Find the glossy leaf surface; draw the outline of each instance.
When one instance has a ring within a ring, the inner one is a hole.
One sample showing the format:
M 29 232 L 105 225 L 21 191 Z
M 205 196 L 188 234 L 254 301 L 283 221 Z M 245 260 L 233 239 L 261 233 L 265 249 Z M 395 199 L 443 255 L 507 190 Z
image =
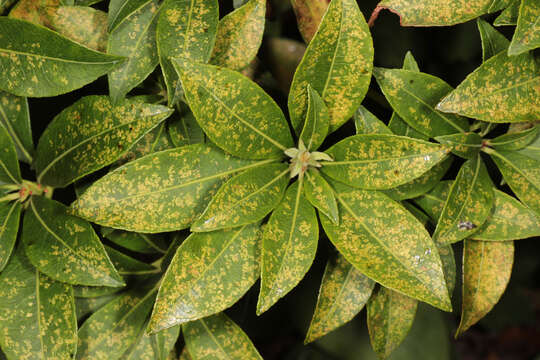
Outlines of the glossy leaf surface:
M 4 269 L 7 264 L 16 242 L 19 226 L 22 207 L 21 203 L 17 202 L 0 202 L 0 272 Z
M 313 206 L 331 219 L 334 223 L 339 224 L 339 216 L 337 204 L 332 188 L 324 178 L 320 174 L 318 170 L 314 169 L 307 172 L 306 173 L 304 184 L 305 197 Z
M 476 133 L 472 132 L 463 133 L 448 135 L 439 136 L 435 137 L 435 140 L 442 144 L 446 144 L 452 147 L 452 152 L 458 156 L 467 159 L 471 159 L 478 155 L 479 151 L 482 146 L 482 140 L 481 136 Z
M 1 91 L 0 92 L 0 125 L 6 129 L 15 145 L 18 157 L 19 160 L 28 163 L 32 163 L 33 148 L 34 148 L 32 136 L 27 98 L 20 97 Z
M 4 183 L 13 184 L 20 184 L 22 181 L 16 150 L 15 146 L 8 131 L 2 126 L 0 126 L 0 184 Z
M 326 105 L 321 97 L 312 87 L 308 85 L 308 107 L 304 124 L 299 138 L 304 142 L 307 150 L 313 151 L 318 149 L 325 139 L 330 125 L 330 116 Z
M 520 5 L 517 26 L 508 50 L 508 55 L 518 55 L 536 48 L 540 47 L 540 21 L 538 20 L 540 17 L 540 3 L 535 0 L 522 0 Z

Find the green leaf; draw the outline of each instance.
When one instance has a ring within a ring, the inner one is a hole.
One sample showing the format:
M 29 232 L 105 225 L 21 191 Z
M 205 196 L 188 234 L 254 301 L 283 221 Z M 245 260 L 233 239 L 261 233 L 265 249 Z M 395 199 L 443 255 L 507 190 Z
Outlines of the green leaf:
M 304 194 L 307 200 L 316 208 L 331 219 L 335 224 L 339 224 L 339 214 L 336 200 L 332 189 L 325 179 L 322 177 L 317 169 L 310 169 L 305 173 L 306 175 L 304 186 Z
M 361 311 L 371 295 L 375 284 L 372 280 L 366 277 L 355 268 L 342 256 L 338 255 L 329 259 L 325 269 L 314 314 L 304 343 L 309 343 L 323 336 L 348 322 Z
M 539 20 L 540 14 L 540 3 L 536 0 L 522 0 L 519 10 L 519 14 L 517 22 L 517 26 L 508 50 L 508 55 L 518 55 L 536 48 L 540 47 L 540 24 Z
M 466 238 L 478 231 L 480 226 L 486 221 L 491 211 L 493 204 L 493 187 L 486 168 L 479 154 L 476 158 L 469 160 L 463 164 L 457 175 L 455 180 L 452 185 L 436 227 L 433 237 L 434 241 L 439 244 L 451 244 Z
M 205 142 L 205 135 L 190 109 L 188 111 L 180 116 L 174 116 L 168 123 L 169 136 L 176 147 Z
M 64 110 L 54 118 L 42 135 L 38 144 L 35 166 L 38 174 L 38 182 L 57 187 L 64 187 L 76 180 L 103 167 L 112 163 L 120 157 L 145 134 L 170 115 L 172 111 L 164 106 L 138 103 L 126 100 L 117 105 L 113 105 L 108 97 L 102 96 L 86 96 Z
M 23 222 L 22 237 L 26 253 L 31 263 L 42 272 L 53 279 L 71 284 L 118 287 L 123 285 L 123 281 L 116 271 L 102 245 L 90 224 L 83 220 L 68 214 L 65 206 L 55 201 L 42 197 L 31 197 L 30 202 L 30 207 L 25 213 Z
M 389 189 L 406 183 L 419 177 L 445 158 L 449 151 L 448 147 L 410 138 L 391 135 L 368 134 L 370 135 L 358 135 L 349 137 L 339 142 L 326 151 L 336 161 L 324 163 L 321 171 L 332 178 L 354 187 L 369 189 Z
M 354 115 L 354 118 L 356 130 L 356 134 L 393 134 L 391 130 L 380 120 L 363 106 L 360 106 Z
M 200 218 L 192 224 L 191 231 L 204 232 L 250 224 L 263 219 L 267 215 L 280 203 L 289 181 L 289 170 L 287 165 L 282 163 L 270 164 L 250 169 L 235 176 L 221 186 Z
M 155 69 L 159 62 L 156 43 L 156 29 L 159 6 L 157 0 L 148 0 L 144 4 L 128 15 L 125 21 L 116 27 L 109 37 L 108 48 L 108 53 L 126 57 L 127 61 L 108 75 L 110 94 L 113 102 L 115 103 L 121 100 L 130 91 L 144 80 Z
M 20 184 L 22 180 L 15 146 L 7 130 L 2 126 L 0 126 L 0 149 L 2 149 L 0 152 L 0 184 L 4 183 L 13 184 Z
M 174 347 L 174 345 L 178 338 L 180 330 L 180 326 L 175 326 L 150 336 L 143 331 L 140 332 L 137 342 L 127 351 L 122 355 L 121 360 L 141 360 L 145 359 L 152 360 L 168 360 L 167 356 Z
M 108 232 L 102 231 L 103 236 L 115 244 L 126 249 L 137 252 L 150 254 L 155 253 L 164 253 L 166 250 L 166 246 L 158 235 L 148 234 L 144 234 L 119 230 L 109 229 L 112 231 Z
M 540 133 L 540 126 L 534 126 L 534 127 L 521 131 L 513 133 L 508 133 L 487 141 L 487 145 L 491 146 L 496 150 L 518 150 L 522 149 L 526 147 L 539 137 Z
M 298 29 L 306 43 L 310 42 L 318 29 L 322 19 L 327 10 L 329 1 L 325 0 L 292 0 L 291 3 L 297 19 L 298 25 Z
M 532 54 L 528 53 L 509 57 L 504 51 L 487 60 L 464 80 L 457 88 L 448 95 L 437 105 L 437 109 L 446 112 L 456 113 L 484 121 L 497 123 L 534 121 L 540 117 L 540 105 L 537 100 L 540 83 L 540 71 L 539 66 Z
M 51 28 L 51 17 L 54 13 L 54 11 L 64 2 L 61 0 L 18 0 L 9 13 L 9 17 L 28 21 L 29 22 Z
M 183 333 L 187 348 L 192 359 L 203 359 L 207 360 L 230 359 L 257 360 L 263 360 L 248 337 L 241 328 L 225 315 L 222 313 L 207 318 L 192 322 L 183 325 Z
M 141 8 L 146 6 L 150 0 L 111 0 L 109 5 L 108 12 L 108 30 L 110 33 L 114 31 L 116 27 L 125 21 L 128 17 L 132 16 L 134 12 L 140 11 Z
M 20 202 L 0 202 L 0 272 L 4 269 L 7 264 L 16 242 L 18 231 L 22 206 Z
M 76 350 L 77 334 L 77 327 L 73 291 L 69 285 L 53 281 L 37 271 L 28 261 L 24 254 L 23 248 L 19 245 L 4 271 L 0 273 L 0 315 L 0 326 L 2 333 L 0 340 L 0 346 L 9 359 L 71 359 Z
M 159 272 L 158 268 L 135 259 L 111 247 L 105 246 L 105 249 L 114 266 L 117 270 L 120 275 L 142 275 L 151 274 Z
M 502 11 L 500 15 L 494 20 L 494 26 L 502 26 L 507 25 L 512 26 L 517 25 L 521 0 L 514 0 L 506 9 Z
M 301 179 L 289 187 L 280 205 L 275 209 L 267 223 L 263 228 L 262 237 L 261 278 L 261 287 L 257 307 L 257 315 L 261 314 L 267 310 L 296 286 L 308 271 L 314 259 L 317 247 L 319 231 L 316 214 L 314 209 L 304 196 L 303 180 Z
M 218 24 L 216 40 L 210 60 L 212 64 L 229 68 L 235 70 L 240 70 L 246 67 L 256 56 L 262 41 L 265 23 L 266 7 L 266 0 L 250 0 L 245 4 L 222 18 Z
M 78 343 L 76 359 L 111 360 L 120 359 L 122 355 L 130 346 L 134 344 L 139 334 L 144 331 L 143 327 L 148 316 L 152 308 L 156 293 L 156 289 L 150 290 L 142 288 L 139 286 L 116 298 L 93 314 L 83 323 L 78 332 Z
M 514 0 L 492 0 L 492 2 L 490 6 L 488 11 L 489 13 L 493 13 L 499 11 L 508 7 L 513 1 Z
M 215 314 L 233 305 L 246 293 L 259 277 L 259 224 L 253 224 L 229 230 L 224 230 L 206 233 L 196 233 L 189 236 L 178 249 L 164 276 L 148 328 L 150 332 L 157 332 L 172 326 L 203 318 L 210 315 Z
M 60 95 L 79 88 L 91 82 L 110 71 L 121 62 L 123 58 L 104 54 L 86 48 L 48 29 L 21 20 L 4 17 L 0 17 L 0 33 L 5 34 L 0 40 L 0 66 L 4 69 L 0 85 L 0 89 L 4 90 L 19 96 L 38 97 L 46 97 Z M 32 39 L 31 43 L 28 39 Z
M 241 158 L 254 159 L 263 159 L 281 156 L 285 149 L 292 147 L 293 143 L 287 122 L 280 108 L 265 91 L 249 79 L 237 72 L 227 69 L 214 66 L 193 63 L 176 58 L 173 63 L 180 76 L 187 100 L 198 123 L 211 140 L 218 146 L 231 154 Z
M 87 286 L 77 285 L 73 286 L 75 298 L 96 298 L 100 297 L 107 296 L 117 293 L 124 289 L 120 288 L 116 288 L 103 286 Z
M 308 151 L 313 151 L 318 149 L 327 136 L 330 122 L 330 116 L 326 105 L 318 93 L 308 84 L 308 107 L 305 120 L 302 131 L 299 138 L 303 141 Z
M 407 296 L 381 286 L 377 292 L 371 297 L 367 305 L 367 323 L 372 347 L 381 359 L 385 359 L 400 345 L 407 335 L 413 323 L 416 313 L 418 301 Z
M 540 161 L 540 133 L 533 141 L 524 148 L 519 150 L 518 153 L 527 156 L 536 160 Z
M 328 107 L 330 115 L 330 132 L 334 131 L 350 118 L 361 103 L 368 89 L 373 65 L 373 47 L 369 29 L 355 0 L 338 0 L 331 2 L 316 34 L 311 41 L 296 71 L 289 93 L 288 106 L 293 127 L 298 134 L 306 117 L 308 105 L 307 87 L 309 83 L 321 96 Z
M 517 152 L 509 151 L 485 151 L 488 152 L 502 174 L 504 179 L 520 200 L 538 214 L 540 214 L 540 160 L 528 157 Z
M 428 214 L 435 223 L 437 223 L 451 188 L 453 181 L 449 180 L 444 180 L 439 183 L 432 189 L 427 193 L 417 198 L 413 201 Z
M 442 80 L 432 75 L 411 70 L 375 68 L 373 74 L 386 98 L 396 113 L 409 125 L 424 135 L 432 137 L 460 132 L 465 132 L 468 128 L 468 121 L 464 118 L 454 115 L 441 113 L 434 108 L 438 102 L 446 95 L 452 91 L 452 87 Z
M 455 336 L 457 336 L 476 323 L 488 313 L 498 301 L 506 288 L 511 274 L 514 257 L 514 245 L 512 241 L 504 242 L 490 242 L 469 240 L 465 240 L 463 252 L 463 287 L 462 292 L 463 296 L 462 307 L 461 322 Z
M 341 219 L 339 226 L 334 225 L 326 216 L 321 217 L 321 222 L 328 237 L 341 254 L 361 272 L 384 286 L 425 302 L 446 311 L 452 309 L 437 248 L 422 224 L 411 214 L 399 204 L 380 192 L 354 189 L 337 183 L 335 185 Z
M 219 7 L 218 0 L 165 0 L 160 11 L 157 27 L 157 45 L 160 62 L 167 90 L 169 107 L 178 99 L 179 78 L 170 59 L 182 57 L 194 62 L 205 63 L 209 60 L 215 41 L 219 19 Z
M 483 145 L 482 137 L 476 133 L 472 132 L 465 133 L 460 133 L 456 134 L 439 136 L 435 137 L 435 140 L 442 144 L 448 145 L 452 147 L 452 152 L 456 155 L 461 157 L 465 159 L 471 159 L 477 156 L 480 150 Z
M 202 144 L 195 144 L 152 154 L 128 163 L 105 176 L 96 182 L 77 200 L 72 205 L 72 213 L 102 225 L 137 232 L 154 233 L 178 230 L 189 227 L 194 220 L 198 218 L 222 183 L 230 176 L 235 173 L 268 163 L 273 160 L 254 162 L 235 158 L 225 154 L 221 150 Z
M 90 315 L 98 310 L 119 295 L 111 294 L 113 295 L 107 295 L 95 298 L 75 298 L 75 305 L 77 316 L 77 320 L 78 322 L 86 318 Z
M 4 127 L 8 132 L 15 145 L 18 157 L 19 160 L 28 163 L 32 163 L 32 156 L 34 152 L 34 148 L 29 113 L 27 98 L 20 97 L 1 91 L 0 92 L 0 126 Z
M 450 298 L 451 298 L 456 284 L 456 267 L 455 256 L 451 245 L 444 245 L 438 244 L 437 247 L 441 260 L 443 267 L 444 276 Z
M 524 239 L 531 237 L 540 236 L 540 216 L 522 204 L 513 197 L 506 194 L 498 190 L 494 189 L 494 205 L 490 216 L 484 224 L 471 238 L 475 240 L 490 241 L 503 241 Z
M 509 42 L 506 37 L 493 28 L 490 24 L 483 19 L 479 18 L 477 21 L 477 26 L 480 34 L 482 47 L 482 58 L 483 62 L 495 55 L 508 48 Z

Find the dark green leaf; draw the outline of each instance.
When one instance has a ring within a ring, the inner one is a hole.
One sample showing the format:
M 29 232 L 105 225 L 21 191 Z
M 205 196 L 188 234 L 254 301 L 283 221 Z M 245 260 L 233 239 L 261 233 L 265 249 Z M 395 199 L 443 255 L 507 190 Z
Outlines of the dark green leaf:
M 20 184 L 22 180 L 15 146 L 8 132 L 5 127 L 1 126 L 0 127 L 0 184 L 4 183 L 13 184 Z
M 110 33 L 119 25 L 131 15 L 147 5 L 151 0 L 111 0 L 109 5 L 108 12 L 108 29 Z
M 192 112 L 189 109 L 186 113 L 172 118 L 168 125 L 169 134 L 172 141 L 176 147 L 205 142 L 205 135 L 195 118 Z
M 508 7 L 513 1 L 514 0 L 492 0 L 492 2 L 488 10 L 489 13 L 493 13 L 499 11 Z
M 135 259 L 111 247 L 105 246 L 105 249 L 111 261 L 117 270 L 120 275 L 140 275 L 151 274 L 159 272 L 158 268 Z
M 500 15 L 494 20 L 494 26 L 501 26 L 508 25 L 512 26 L 517 24 L 518 19 L 521 0 L 514 0 L 506 9 L 502 11 Z
M 99 297 L 91 298 L 75 298 L 75 305 L 77 316 L 77 321 L 80 321 L 95 312 L 113 299 L 119 295 L 111 294 L 113 295 L 107 295 Z
M 148 234 L 144 234 L 119 230 L 110 229 L 110 232 L 106 232 L 102 231 L 103 236 L 115 244 L 132 251 L 143 253 L 162 253 L 166 251 L 166 246 L 159 235 Z
M 19 225 L 22 206 L 20 202 L 0 202 L 0 272 L 4 269 L 8 262 L 16 241 L 19 228 Z
M 360 106 L 354 115 L 354 119 L 356 128 L 356 134 L 392 134 L 392 131 L 380 120 L 363 106 Z
M 308 106 L 305 120 L 302 131 L 299 138 L 303 141 L 308 151 L 314 151 L 318 149 L 325 139 L 328 132 L 330 121 L 330 116 L 326 105 L 318 93 L 308 84 Z
M 489 23 L 484 20 L 479 18 L 477 21 L 477 26 L 480 34 L 482 47 L 482 58 L 484 62 L 488 59 L 504 50 L 508 49 L 509 42 L 504 36 L 492 27 Z
M 15 145 L 18 157 L 19 160 L 28 163 L 32 163 L 32 156 L 34 151 L 28 106 L 26 98 L 20 97 L 1 91 L 0 92 L 0 126 L 4 127 L 8 132 Z
M 452 147 L 452 152 L 457 155 L 465 159 L 471 159 L 477 156 L 482 146 L 482 137 L 476 133 L 472 132 L 466 133 L 460 133 L 456 134 L 439 136 L 435 137 L 435 140 L 442 144 L 446 144 Z
M 314 169 L 310 169 L 306 174 L 305 183 L 304 181 L 305 195 L 306 199 L 316 208 L 331 219 L 335 224 L 339 224 L 339 214 L 336 200 L 332 189 L 325 179 L 320 174 L 318 170 Z
M 496 150 L 519 150 L 526 147 L 539 137 L 540 133 L 540 126 L 535 126 L 523 131 L 512 133 L 508 133 L 500 136 L 494 139 L 488 140 L 487 145 L 491 146 Z
M 108 296 L 117 293 L 124 289 L 120 288 L 116 288 L 103 286 L 87 286 L 77 285 L 73 286 L 75 298 L 96 298 L 104 296 Z
M 540 14 L 540 3 L 536 0 L 521 0 L 521 4 L 519 10 L 519 14 L 517 22 L 517 26 L 508 50 L 508 55 L 517 55 L 534 49 L 540 47 L 540 24 L 539 20 Z

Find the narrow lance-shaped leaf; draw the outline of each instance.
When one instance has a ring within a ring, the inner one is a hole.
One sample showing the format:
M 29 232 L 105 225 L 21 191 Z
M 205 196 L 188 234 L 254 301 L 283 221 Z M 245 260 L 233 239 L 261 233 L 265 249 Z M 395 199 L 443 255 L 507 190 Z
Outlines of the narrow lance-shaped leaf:
M 20 184 L 22 181 L 16 150 L 15 146 L 7 130 L 2 126 L 0 126 L 0 184 L 4 183 L 13 184 Z
M 482 137 L 476 133 L 472 132 L 463 133 L 448 135 L 439 136 L 435 137 L 435 140 L 442 144 L 446 144 L 452 147 L 452 152 L 458 156 L 467 159 L 471 159 L 477 156 L 482 146 Z
M 108 13 L 108 31 L 111 32 L 119 25 L 135 12 L 139 10 L 147 4 L 150 0 L 111 0 L 109 4 Z
M 0 346 L 9 359 L 71 359 L 76 350 L 77 336 L 77 327 L 73 291 L 69 285 L 53 281 L 37 271 L 29 262 L 24 254 L 23 247 L 19 246 L 11 258 L 9 263 L 0 276 L 0 326 L 2 333 L 0 340 Z
M 310 169 L 305 173 L 306 175 L 304 185 L 306 199 L 316 208 L 331 219 L 334 223 L 339 224 L 339 216 L 337 204 L 332 188 L 323 177 L 322 177 L 317 169 Z
M 323 336 L 349 321 L 360 312 L 368 300 L 372 293 L 375 283 L 361 273 L 355 268 L 341 255 L 337 254 L 338 255 L 329 259 L 324 272 L 316 307 L 314 313 L 306 338 L 304 342 L 309 343 Z
M 140 275 L 151 274 L 159 272 L 159 269 L 151 265 L 138 260 L 127 255 L 109 246 L 105 246 L 105 249 L 111 261 L 117 270 L 120 275 Z
M 326 216 L 320 218 L 326 233 L 339 252 L 361 272 L 384 286 L 430 304 L 448 312 L 451 308 L 440 258 L 436 246 L 423 226 L 417 219 L 399 204 L 380 192 L 354 189 L 340 184 L 334 183 L 341 218 L 339 226 L 334 225 Z
M 4 269 L 7 264 L 15 244 L 17 237 L 22 207 L 20 202 L 14 201 L 16 202 L 0 202 L 0 272 Z
M 480 34 L 482 47 L 482 60 L 485 61 L 495 55 L 508 48 L 509 42 L 504 35 L 500 33 L 495 29 L 487 22 L 480 18 L 477 21 L 477 26 Z
M 328 8 L 329 0 L 292 0 L 291 3 L 296 16 L 299 30 L 305 42 L 309 44 L 319 27 L 321 21 Z
M 479 154 L 477 157 L 467 161 L 461 168 L 453 183 L 445 203 L 432 238 L 439 244 L 450 244 L 461 240 L 475 233 L 488 217 L 491 211 L 493 204 L 493 187 L 486 168 L 480 156 Z
M 354 115 L 354 119 L 356 130 L 356 134 L 393 134 L 391 130 L 380 120 L 363 106 L 360 106 Z
M 120 288 L 115 288 L 103 286 L 88 286 L 77 285 L 73 286 L 75 298 L 97 298 L 112 295 L 119 292 L 124 289 Z
M 182 59 L 174 59 L 173 63 L 180 76 L 185 93 L 186 98 L 197 121 L 210 139 L 217 145 L 231 154 L 241 158 L 254 159 L 262 159 L 281 156 L 285 149 L 292 147 L 293 143 L 287 122 L 281 110 L 268 94 L 253 82 L 239 73 L 231 70 L 214 66 L 193 63 Z
M 534 49 L 540 47 L 540 3 L 536 0 L 522 0 L 519 10 L 519 14 L 517 22 L 517 26 L 508 50 L 508 55 L 517 55 Z
M 31 263 L 44 273 L 53 279 L 71 284 L 118 287 L 123 285 L 123 281 L 116 271 L 102 245 L 90 224 L 83 220 L 67 213 L 67 208 L 59 202 L 42 197 L 32 197 L 30 201 L 30 207 L 25 213 L 22 232 L 22 240 L 27 255 Z
M 536 101 L 540 91 L 540 66 L 532 54 L 527 53 L 517 56 L 508 56 L 505 52 L 501 52 L 486 61 L 472 73 L 453 91 L 449 94 L 437 105 L 437 109 L 441 111 L 455 113 L 488 122 L 502 123 L 507 122 L 517 122 L 536 121 L 540 116 L 540 102 Z
M 469 240 L 465 240 L 463 252 L 463 293 L 461 320 L 456 336 L 462 333 L 481 319 L 489 312 L 498 301 L 506 288 L 510 278 L 514 257 L 514 245 L 512 241 L 504 242 L 490 242 Z
M 369 29 L 355 0 L 338 0 L 331 2 L 315 36 L 311 41 L 294 76 L 289 95 L 288 106 L 293 127 L 298 134 L 305 118 L 308 106 L 307 85 L 310 84 L 321 96 L 327 105 L 330 115 L 330 132 L 334 131 L 350 118 L 361 103 L 368 89 L 373 65 L 373 47 Z
M 506 25 L 509 26 L 513 26 L 517 24 L 519 14 L 519 10 L 521 2 L 521 0 L 514 0 L 507 8 L 503 10 L 499 16 L 494 20 L 494 26 L 502 26 Z
M 303 141 L 308 151 L 312 151 L 317 150 L 323 142 L 326 137 L 327 136 L 330 122 L 330 116 L 326 105 L 318 93 L 308 84 L 308 107 L 304 124 L 299 138 Z
M 486 141 L 486 145 L 488 145 L 496 150 L 519 150 L 526 147 L 536 140 L 540 135 L 540 126 L 536 126 L 522 131 L 511 133 L 504 134 L 495 138 Z
M 314 209 L 304 196 L 303 181 L 301 179 L 289 187 L 280 205 L 274 210 L 267 224 L 263 227 L 262 238 L 261 279 L 261 288 L 257 305 L 257 314 L 262 314 L 297 285 L 310 268 L 316 253 L 318 238 L 318 223 Z
M 110 232 L 102 228 L 101 234 L 110 241 L 119 246 L 132 251 L 148 254 L 159 253 L 163 253 L 167 250 L 166 246 L 158 234 L 144 234 L 120 230 L 108 229 Z
M 236 303 L 249 289 L 259 277 L 259 224 L 252 224 L 230 230 L 224 230 L 205 233 L 196 233 L 187 238 L 178 249 L 164 276 L 148 328 L 150 332 L 154 333 L 172 326 L 199 319 L 222 311 Z
M 1 91 L 0 92 L 0 126 L 4 127 L 8 132 L 15 145 L 18 157 L 19 160 L 27 163 L 31 163 L 34 149 L 29 113 L 27 98 L 20 97 Z
M 324 162 L 322 169 L 323 174 L 327 175 L 334 179 L 354 187 L 369 189 L 389 189 L 408 182 L 419 177 L 445 158 L 450 150 L 448 147 L 420 140 L 392 135 L 370 134 L 366 135 L 358 135 L 349 137 L 339 142 L 326 151 L 335 160 L 331 162 Z

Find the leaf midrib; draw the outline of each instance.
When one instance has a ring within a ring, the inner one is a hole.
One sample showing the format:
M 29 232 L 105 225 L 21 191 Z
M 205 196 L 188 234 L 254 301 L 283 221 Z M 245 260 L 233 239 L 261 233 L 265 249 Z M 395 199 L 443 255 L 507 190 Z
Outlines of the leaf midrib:
M 387 158 L 368 159 L 354 160 L 334 161 L 328 162 L 330 161 L 325 161 L 321 163 L 324 166 L 348 165 L 351 164 L 364 164 L 396 160 L 401 160 L 413 158 L 417 157 L 420 158 L 427 156 L 434 156 L 439 154 L 443 151 L 432 152 L 419 154 L 415 154 L 404 156 L 399 156 Z
M 1 123 L 5 124 L 6 128 L 6 129 L 11 136 L 11 137 L 15 142 L 18 147 L 25 157 L 31 162 L 34 160 L 32 158 L 23 145 L 21 140 L 18 134 L 14 129 L 5 112 L 3 106 L 0 105 L 0 115 L 4 121 Z
M 537 184 L 530 179 L 529 178 L 526 174 L 522 172 L 522 170 L 514 165 L 510 160 L 503 156 L 500 152 L 494 151 L 493 151 L 492 155 L 494 155 L 498 157 L 509 166 L 516 172 L 518 173 L 537 189 L 540 190 L 540 189 Z
M 228 354 L 224 349 L 221 344 L 210 330 L 206 324 L 205 320 L 204 319 L 200 319 L 201 323 L 214 342 L 222 353 L 222 354 L 226 356 L 226 358 L 232 360 Z

